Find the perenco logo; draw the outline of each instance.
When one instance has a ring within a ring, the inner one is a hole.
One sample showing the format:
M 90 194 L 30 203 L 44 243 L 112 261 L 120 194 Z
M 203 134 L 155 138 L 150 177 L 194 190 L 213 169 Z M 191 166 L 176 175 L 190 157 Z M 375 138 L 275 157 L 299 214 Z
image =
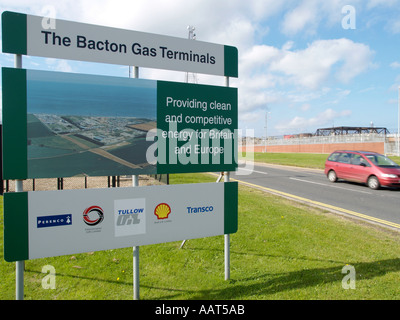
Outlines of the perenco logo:
M 169 205 L 165 203 L 159 203 L 155 208 L 154 213 L 157 217 L 158 220 L 165 219 L 167 219 L 170 213 L 171 213 L 171 209 Z
M 53 227 L 56 226 L 72 225 L 72 216 L 69 214 L 61 214 L 63 215 L 59 215 L 45 216 L 37 217 L 37 228 Z
M 94 226 L 97 225 L 103 221 L 104 217 L 104 213 L 102 208 L 98 206 L 91 206 L 84 210 L 83 215 L 83 219 L 86 224 L 90 226 Z

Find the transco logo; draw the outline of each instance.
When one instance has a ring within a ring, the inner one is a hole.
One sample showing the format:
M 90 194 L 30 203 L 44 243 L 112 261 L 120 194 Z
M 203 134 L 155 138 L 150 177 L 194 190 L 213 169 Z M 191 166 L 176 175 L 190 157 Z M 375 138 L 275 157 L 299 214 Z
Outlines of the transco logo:
M 101 207 L 97 206 L 92 206 L 88 208 L 83 212 L 83 219 L 86 224 L 92 226 L 94 226 L 102 222 L 104 218 L 104 215 L 103 210 Z

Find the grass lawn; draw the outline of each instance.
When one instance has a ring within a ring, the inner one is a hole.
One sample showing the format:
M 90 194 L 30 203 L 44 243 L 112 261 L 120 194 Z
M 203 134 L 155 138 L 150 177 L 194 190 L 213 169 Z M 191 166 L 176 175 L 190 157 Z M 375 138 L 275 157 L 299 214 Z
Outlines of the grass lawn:
M 264 299 L 400 299 L 400 243 L 398 234 L 340 217 L 256 190 L 239 186 L 239 231 L 231 236 L 231 280 L 224 281 L 224 237 L 220 236 L 187 241 L 183 249 L 179 249 L 180 242 L 144 246 L 140 247 L 140 299 Z M 107 299 L 133 299 L 132 272 L 132 248 L 127 248 L 26 261 L 25 280 L 25 299 L 75 299 L 84 300 Z M 6 262 L 0 256 L 0 299 L 15 299 L 15 264 Z M 205 174 L 171 175 L 171 183 L 215 182 L 216 177 Z M 356 269 L 356 289 L 342 289 L 342 268 L 348 264 Z M 42 273 L 42 267 L 52 265 L 56 271 L 56 289 L 42 289 L 42 281 L 47 274 Z M 3 214 L 0 218 L 0 237 L 3 233 Z M 0 254 L 3 255 L 3 245 L 1 241 Z M 0 202 L 2 209 L 2 196 Z
M 254 161 L 259 162 L 275 164 L 294 166 L 320 169 L 324 169 L 325 162 L 329 154 L 321 154 L 299 153 L 265 153 L 257 152 L 252 155 L 251 153 L 245 155 L 248 160 L 254 159 Z M 400 157 L 394 156 L 389 156 L 392 160 L 399 164 L 400 164 Z

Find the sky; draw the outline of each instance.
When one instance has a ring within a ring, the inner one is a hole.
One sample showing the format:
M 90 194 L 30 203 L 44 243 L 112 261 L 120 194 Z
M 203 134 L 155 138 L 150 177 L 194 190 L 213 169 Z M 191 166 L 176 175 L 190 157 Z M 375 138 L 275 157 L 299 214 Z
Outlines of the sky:
M 184 38 L 188 38 L 188 25 L 195 26 L 196 40 L 238 47 L 239 56 L 239 78 L 230 78 L 230 86 L 238 88 L 239 110 L 239 129 L 259 137 L 306 133 L 315 133 L 317 129 L 338 126 L 368 126 L 385 127 L 392 133 L 396 133 L 398 128 L 400 73 L 400 0 L 232 0 L 83 0 L 79 1 L 73 0 L 1 0 L 0 11 L 12 11 L 73 21 Z M 129 73 L 127 66 L 123 66 L 24 56 L 22 68 L 127 77 Z M 139 78 L 185 82 L 185 73 L 179 72 L 140 68 Z M 224 77 L 196 74 L 194 78 L 200 84 L 224 86 Z M 14 55 L 0 53 L 0 66 L 10 67 L 14 65 Z

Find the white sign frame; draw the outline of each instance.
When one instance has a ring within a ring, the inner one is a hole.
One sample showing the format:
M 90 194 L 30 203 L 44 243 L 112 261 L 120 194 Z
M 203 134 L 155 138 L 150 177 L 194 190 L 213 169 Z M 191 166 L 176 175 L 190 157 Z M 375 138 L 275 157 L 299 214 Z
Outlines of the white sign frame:
M 55 18 L 52 24 L 45 23 L 49 18 L 5 11 L 2 15 L 2 40 L 3 52 L 26 55 L 64 59 L 124 65 L 216 75 L 231 77 L 238 77 L 238 52 L 236 47 L 155 34 L 69 21 Z

